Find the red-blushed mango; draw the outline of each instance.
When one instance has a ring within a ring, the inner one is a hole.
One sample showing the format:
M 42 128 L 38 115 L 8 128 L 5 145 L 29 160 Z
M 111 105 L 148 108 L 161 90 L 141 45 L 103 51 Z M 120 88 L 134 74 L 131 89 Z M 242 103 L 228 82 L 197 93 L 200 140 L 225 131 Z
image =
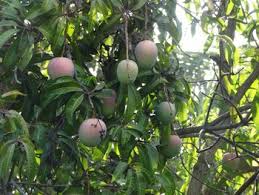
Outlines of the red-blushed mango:
M 57 57 L 55 58 L 51 59 L 48 65 L 48 73 L 51 79 L 54 79 L 63 76 L 69 76 L 73 77 L 75 71 L 74 66 L 74 65 L 71 59 L 63 57 Z
M 177 135 L 170 135 L 168 142 L 164 147 L 163 150 L 163 154 L 169 158 L 171 158 L 178 155 L 180 152 L 182 144 L 182 142 L 181 138 Z
M 236 153 L 225 153 L 223 156 L 222 163 L 223 167 L 227 169 L 238 169 L 240 164 L 240 158 L 236 158 Z
M 116 92 L 112 89 L 103 89 L 103 92 L 107 92 L 107 96 L 104 96 L 102 99 L 102 112 L 104 116 L 108 116 L 112 115 L 115 111 L 116 103 Z
M 82 123 L 79 128 L 79 138 L 81 141 L 83 143 L 88 146 L 92 147 L 96 146 L 105 138 L 106 134 L 107 128 L 104 122 L 100 119 L 95 118 L 91 118 L 82 122 Z
M 175 105 L 168 101 L 164 101 L 166 102 L 162 102 L 157 106 L 156 113 L 158 120 L 162 122 L 164 124 L 168 124 L 172 121 L 176 114 L 176 112 Z
M 140 68 L 145 69 L 149 69 L 153 67 L 156 62 L 156 61 L 158 54 L 158 50 L 156 45 L 153 41 L 147 40 L 145 40 L 138 43 L 135 49 L 135 56 L 137 60 L 137 62 Z
M 122 60 L 118 65 L 117 70 L 117 74 L 118 80 L 122 83 L 127 84 L 135 81 L 138 74 L 138 67 L 136 63 L 132 60 Z

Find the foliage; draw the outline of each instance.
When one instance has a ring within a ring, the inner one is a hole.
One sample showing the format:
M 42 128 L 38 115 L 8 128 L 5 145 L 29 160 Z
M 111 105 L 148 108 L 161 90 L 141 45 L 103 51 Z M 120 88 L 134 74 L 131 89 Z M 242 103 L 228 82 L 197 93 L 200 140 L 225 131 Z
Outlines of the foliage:
M 202 1 L 150 0 L 37 0 L 33 1 L 1 0 L 0 5 L 0 166 L 0 194 L 9 192 L 35 194 L 53 194 L 57 193 L 72 194 L 180 194 L 184 193 L 193 194 L 189 185 L 191 180 L 196 176 L 195 167 L 199 166 L 199 157 L 211 148 L 215 148 L 212 161 L 208 160 L 206 176 L 199 180 L 202 185 L 201 193 L 231 194 L 240 188 L 258 167 L 259 115 L 259 64 L 258 1 L 229 0 L 227 1 L 213 0 Z M 158 58 L 154 68 L 147 70 L 140 70 L 135 83 L 123 84 L 117 81 L 116 70 L 118 63 L 127 57 L 125 50 L 129 49 L 129 59 L 135 60 L 134 49 L 138 42 L 145 39 L 152 39 L 157 42 Z M 87 147 L 78 140 L 78 129 L 83 120 L 97 116 L 105 122 L 107 127 L 107 136 L 98 147 Z M 193 35 L 199 26 L 207 37 L 203 51 L 195 53 L 181 50 L 181 42 L 183 38 L 182 25 L 177 13 L 179 9 L 183 10 L 190 22 Z M 72 59 L 76 68 L 76 73 L 73 78 L 66 76 L 51 80 L 47 73 L 48 60 L 59 56 L 65 56 Z M 171 124 L 161 124 L 155 114 L 156 107 L 163 101 L 170 101 L 176 105 L 176 116 Z M 180 155 L 169 158 L 161 152 L 166 139 L 172 134 L 178 134 L 183 141 Z M 112 116 L 105 116 L 102 112 L 101 102 L 107 88 L 115 90 L 117 94 L 116 109 Z M 236 152 L 243 162 L 242 168 L 237 171 L 223 169 L 222 162 L 223 153 Z M 125 42 L 125 17 L 128 23 L 127 31 L 129 42 Z M 250 183 L 247 187 L 247 193 L 251 194 L 256 187 Z M 237 46 L 236 39 L 245 39 L 245 44 Z M 212 77 L 207 79 L 208 73 Z

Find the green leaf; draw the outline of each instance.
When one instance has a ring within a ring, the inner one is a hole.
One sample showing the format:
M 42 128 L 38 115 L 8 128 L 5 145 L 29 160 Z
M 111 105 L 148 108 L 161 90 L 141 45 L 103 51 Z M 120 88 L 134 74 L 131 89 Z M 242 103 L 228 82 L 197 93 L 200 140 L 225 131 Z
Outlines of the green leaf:
M 132 194 L 135 189 L 135 179 L 132 169 L 128 169 L 126 180 L 127 190 L 126 194 Z
M 15 21 L 9 20 L 1 20 L 0 23 L 0 27 L 13 27 L 17 26 L 17 23 Z M 14 30 L 13 28 L 12 30 Z
M 147 93 L 148 94 L 152 92 L 161 84 L 169 82 L 164 78 L 162 77 L 154 77 L 152 81 L 146 86 L 145 87 L 144 89 L 143 87 L 143 91 L 144 97 Z
M 8 5 L 13 8 L 15 8 L 19 10 L 22 10 L 22 6 L 20 2 L 15 0 L 1 0 L 3 3 Z
M 51 50 L 53 51 L 54 55 L 60 55 L 63 48 L 64 40 L 64 36 L 66 20 L 64 17 L 58 17 L 51 23 L 45 23 L 38 27 L 38 29 L 47 39 L 51 45 Z
M 70 152 L 69 150 L 69 155 L 71 155 L 71 151 L 73 151 L 72 152 L 74 155 L 74 157 L 78 158 L 79 154 L 79 151 L 78 153 L 77 148 L 75 144 L 71 138 L 65 138 L 63 137 L 58 139 L 60 143 L 62 143 L 70 149 L 71 150 Z
M 140 102 L 141 104 L 141 99 L 138 93 L 138 92 L 133 84 L 129 84 L 128 87 L 128 91 L 127 106 L 126 113 L 125 115 L 126 119 L 130 119 L 133 115 L 136 109 L 139 104 Z
M 19 14 L 16 8 L 12 7 L 8 6 L 10 7 L 5 7 L 5 8 L 0 10 L 0 14 L 2 18 L 3 16 L 3 18 L 12 20 L 17 21 L 21 23 L 23 22 L 19 16 L 18 16 Z
M 128 167 L 128 163 L 120 161 L 116 167 L 112 175 L 112 182 L 113 182 L 117 180 L 122 177 L 122 175 L 127 168 Z
M 27 15 L 26 14 L 26 19 L 31 20 L 36 23 L 40 19 L 45 19 L 42 17 L 46 16 L 45 17 L 49 15 L 54 13 L 55 15 L 55 11 L 58 7 L 58 3 L 57 5 L 56 1 L 50 0 L 44 0 L 43 2 L 39 3 L 35 3 L 33 7 L 31 7 Z
M 259 92 L 257 89 L 257 92 L 253 100 L 252 107 L 252 112 L 253 120 L 256 126 L 256 129 L 259 130 Z
M 72 81 L 70 82 L 66 82 L 66 79 L 64 83 L 55 83 L 49 87 L 48 87 L 43 91 L 45 91 L 41 101 L 42 101 L 42 107 L 44 107 L 46 106 L 54 100 L 65 94 L 73 92 L 81 92 L 83 91 L 80 86 L 80 85 Z
M 20 41 L 19 48 L 19 54 L 18 59 L 16 63 L 17 67 L 18 67 L 23 70 L 28 64 L 30 61 L 32 57 L 32 51 L 34 47 L 34 38 L 32 34 L 26 33 L 27 34 L 23 35 Z
M 5 56 L 3 60 L 3 65 L 8 68 L 10 69 L 12 68 L 8 66 L 10 66 L 14 67 L 16 59 L 17 59 L 17 53 L 19 42 L 19 38 L 15 40 L 12 44 L 7 50 L 5 54 Z
M 157 168 L 159 159 L 159 154 L 156 148 L 157 147 L 155 147 L 150 144 L 145 144 L 146 152 L 150 163 L 152 168 L 153 168 L 154 171 Z
M 33 137 L 33 141 L 37 147 L 38 148 L 44 147 L 46 143 L 47 135 L 47 131 L 50 129 L 42 124 L 37 124 L 34 129 L 32 137 Z
M 120 9 L 123 5 L 122 4 L 121 0 L 111 0 L 112 4 L 116 7 Z
M 8 92 L 7 92 L 1 95 L 3 96 L 0 97 L 4 98 L 8 98 L 7 97 L 9 98 L 12 97 L 16 98 L 18 96 L 25 96 L 27 95 L 17 90 L 13 90 Z
M 159 157 L 157 149 L 149 143 L 146 143 L 145 145 L 138 147 L 139 151 L 139 157 L 143 167 L 144 167 L 151 172 L 156 169 L 158 165 Z
M 225 35 L 217 35 L 220 39 L 224 40 L 232 49 L 234 51 L 235 50 L 235 46 L 232 40 L 229 36 Z
M 4 183 L 6 183 L 8 179 L 9 175 L 9 170 L 12 164 L 12 160 L 16 144 L 16 142 L 12 140 L 5 143 L 4 144 L 0 149 L 0 179 L 4 181 Z
M 65 112 L 66 117 L 68 121 L 68 123 L 72 125 L 73 123 L 73 117 L 76 110 L 80 105 L 83 102 L 84 98 L 84 94 L 80 93 L 76 93 L 74 94 L 73 94 L 69 100 L 66 105 Z
M 9 110 L 7 114 L 6 115 L 8 119 L 8 121 L 11 127 L 11 130 L 17 134 L 17 136 L 21 136 L 20 135 L 24 136 L 29 137 L 29 131 L 26 121 L 24 119 L 17 111 L 13 110 Z
M 144 6 L 147 1 L 148 0 L 139 0 L 136 2 L 138 3 L 134 5 L 132 9 L 133 10 L 137 10 Z
M 27 161 L 25 166 L 26 174 L 29 180 L 29 181 L 33 181 L 37 173 L 37 168 L 36 157 L 34 151 L 34 146 L 31 141 L 27 138 L 23 138 L 22 141 L 22 143 L 24 147 L 26 154 L 26 159 Z
M 211 34 L 208 36 L 203 48 L 203 52 L 206 53 L 209 49 L 211 46 L 214 39 L 214 35 Z
M 234 3 L 232 0 L 230 0 L 227 6 L 226 11 L 226 15 L 229 15 L 233 9 L 235 4 Z
M 137 171 L 136 174 L 136 187 L 137 193 L 138 195 L 142 195 L 145 194 L 145 182 L 144 184 L 145 179 L 142 173 Z
M 6 42 L 13 36 L 13 35 L 19 31 L 19 29 L 10 29 L 0 34 L 0 49 L 5 43 Z
M 16 39 L 12 45 L 8 50 L 6 53 L 3 63 L 5 66 L 9 66 L 13 67 L 16 66 L 20 68 L 20 69 L 24 69 L 31 59 L 32 57 L 32 52 L 34 45 L 34 39 L 33 35 L 27 32 L 22 32 L 24 33 L 19 34 L 18 38 Z

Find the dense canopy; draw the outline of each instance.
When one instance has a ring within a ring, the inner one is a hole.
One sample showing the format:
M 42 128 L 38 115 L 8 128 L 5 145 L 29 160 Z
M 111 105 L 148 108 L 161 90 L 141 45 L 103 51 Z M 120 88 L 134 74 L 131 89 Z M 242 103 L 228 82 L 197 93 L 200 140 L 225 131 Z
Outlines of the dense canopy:
M 0 194 L 182 194 L 194 195 L 203 194 L 259 194 L 259 34 L 259 0 L 61 0 L 0 0 Z

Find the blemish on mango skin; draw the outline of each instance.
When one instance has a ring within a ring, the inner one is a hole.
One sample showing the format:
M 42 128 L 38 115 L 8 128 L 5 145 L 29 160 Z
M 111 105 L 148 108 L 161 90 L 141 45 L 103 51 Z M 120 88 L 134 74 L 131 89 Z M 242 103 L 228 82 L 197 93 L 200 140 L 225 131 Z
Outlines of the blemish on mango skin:
M 101 140 L 105 138 L 107 130 L 106 124 L 100 119 L 94 118 L 89 118 L 91 119 L 86 119 L 86 120 L 82 122 L 79 128 L 79 138 L 81 142 L 90 147 L 94 147 L 100 144 Z
M 49 62 L 47 70 L 48 70 L 48 73 L 51 79 L 55 79 L 62 76 L 69 76 L 73 77 L 75 72 L 74 64 L 73 63 L 71 59 L 63 57 L 58 57 L 54 58 Z

